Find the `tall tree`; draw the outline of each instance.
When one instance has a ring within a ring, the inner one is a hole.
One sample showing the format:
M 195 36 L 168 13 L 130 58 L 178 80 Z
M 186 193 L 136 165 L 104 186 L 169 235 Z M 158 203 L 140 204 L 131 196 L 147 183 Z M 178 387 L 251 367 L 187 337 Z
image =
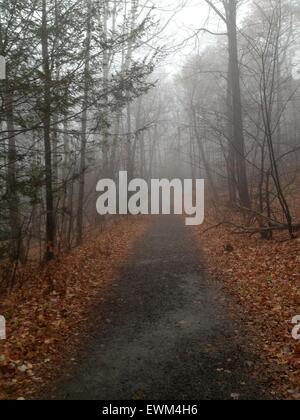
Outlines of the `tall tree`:
M 81 130 L 80 162 L 79 171 L 79 188 L 78 199 L 77 222 L 77 245 L 81 245 L 83 238 L 83 215 L 84 207 L 85 187 L 86 165 L 86 153 L 88 132 L 87 131 L 88 107 L 90 83 L 90 71 L 91 49 L 92 25 L 92 0 L 87 0 L 86 11 L 86 36 L 84 48 L 85 49 L 84 60 L 84 85 L 82 107 Z
M 208 5 L 213 9 L 219 18 L 225 23 L 227 30 L 228 43 L 229 61 L 229 91 L 231 92 L 232 100 L 232 113 L 227 117 L 232 118 L 233 136 L 235 159 L 235 165 L 237 185 L 240 201 L 243 207 L 247 208 L 251 208 L 251 203 L 248 184 L 246 165 L 245 144 L 243 121 L 242 106 L 240 80 L 240 75 L 238 51 L 237 22 L 237 8 L 239 1 L 237 0 L 222 0 L 224 11 L 218 8 L 214 2 L 209 0 L 205 0 Z M 231 153 L 234 149 L 230 147 L 229 152 Z
M 53 194 L 52 163 L 51 128 L 51 73 L 49 51 L 48 26 L 47 15 L 48 17 L 47 0 L 42 0 L 42 15 L 41 38 L 44 86 L 43 101 L 43 127 L 45 168 L 46 200 L 46 251 L 45 256 L 46 260 L 50 260 L 54 258 L 55 234 L 55 223 L 54 200 Z

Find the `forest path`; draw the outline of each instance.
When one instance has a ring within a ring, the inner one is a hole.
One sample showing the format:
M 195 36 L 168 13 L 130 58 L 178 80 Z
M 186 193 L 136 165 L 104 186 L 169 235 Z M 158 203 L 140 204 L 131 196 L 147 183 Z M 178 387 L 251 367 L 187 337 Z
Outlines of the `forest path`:
M 69 376 L 61 381 L 52 397 L 58 399 L 100 400 L 153 399 L 187 400 L 240 398 L 245 399 L 257 399 L 264 398 L 263 387 L 251 379 L 248 366 L 255 361 L 255 355 L 245 354 L 241 351 L 236 327 L 230 319 L 222 289 L 212 281 L 208 281 L 193 240 L 191 228 L 185 227 L 180 217 L 158 217 L 147 235 L 136 244 L 132 258 L 124 267 L 123 275 L 107 294 L 96 312 L 92 332 L 80 355 L 78 363 L 71 369 Z

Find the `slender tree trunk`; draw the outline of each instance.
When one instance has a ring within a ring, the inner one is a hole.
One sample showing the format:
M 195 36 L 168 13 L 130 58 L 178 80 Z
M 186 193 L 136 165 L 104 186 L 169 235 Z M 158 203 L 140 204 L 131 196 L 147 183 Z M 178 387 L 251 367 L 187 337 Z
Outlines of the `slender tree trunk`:
M 193 117 L 194 121 L 193 122 L 195 133 L 197 140 L 199 150 L 201 159 L 203 163 L 205 171 L 208 181 L 209 187 L 211 191 L 214 202 L 218 203 L 219 199 L 218 194 L 212 174 L 210 166 L 208 161 L 206 155 L 202 140 L 200 134 L 198 130 L 196 112 L 194 108 L 193 110 Z
M 119 139 L 121 123 L 122 113 L 121 111 L 118 111 L 116 117 L 116 121 L 114 125 L 114 132 L 112 145 L 110 159 L 110 166 L 109 173 L 111 178 L 115 178 L 117 165 L 117 149 L 119 145 Z
M 132 159 L 132 137 L 133 139 L 132 130 L 132 123 L 131 108 L 131 104 L 129 103 L 128 102 L 126 111 L 127 115 L 127 125 L 126 148 L 127 162 L 127 166 L 128 178 L 131 180 L 133 178 L 133 174 L 134 170 Z
M 228 35 L 229 62 L 230 76 L 230 80 L 232 92 L 233 132 L 234 144 L 236 156 L 236 166 L 239 196 L 242 206 L 247 208 L 251 208 L 251 202 L 249 192 L 246 167 L 245 150 L 245 143 L 243 125 L 242 107 L 240 81 L 240 75 L 238 55 L 237 32 L 237 0 L 229 0 L 225 2 L 226 16 Z
M 74 181 L 71 180 L 71 176 L 70 153 L 70 148 L 68 131 L 68 127 L 67 114 L 65 114 L 64 127 L 63 131 L 64 131 L 63 137 L 64 153 L 64 157 L 62 169 L 63 196 L 63 209 L 62 222 L 63 240 L 66 247 L 70 247 L 67 240 L 69 223 L 71 216 L 70 211 L 71 207 L 70 200 L 70 183 Z
M 283 188 L 274 145 L 274 129 L 272 125 L 274 120 L 273 115 L 274 100 L 277 80 L 277 58 L 279 54 L 280 34 L 280 23 L 279 25 L 275 40 L 274 53 L 275 61 L 274 59 L 267 65 L 266 56 L 262 57 L 262 62 L 261 97 L 261 101 L 262 113 L 270 162 L 271 170 L 270 168 L 270 173 L 275 185 L 279 202 L 286 219 L 289 232 L 291 239 L 295 238 L 293 226 L 293 217 Z
M 227 85 L 227 96 L 226 100 L 227 114 L 227 130 L 228 146 L 227 169 L 228 189 L 230 206 L 234 206 L 237 202 L 237 191 L 236 168 L 236 155 L 234 143 L 233 121 L 232 98 L 232 89 L 231 84 L 230 69 L 228 70 Z
M 46 0 L 42 0 L 42 26 L 41 37 L 43 61 L 44 81 L 44 103 L 43 116 L 45 160 L 46 195 L 46 246 L 45 259 L 50 260 L 54 258 L 55 230 L 55 223 L 54 204 L 52 180 L 52 153 L 50 128 L 51 124 L 51 75 L 49 55 L 48 36 L 47 13 L 47 4 Z
M 88 114 L 87 110 L 88 106 L 89 84 L 90 70 L 90 59 L 91 37 L 91 20 L 92 16 L 91 0 L 88 0 L 87 5 L 87 27 L 86 31 L 85 54 L 84 84 L 83 113 L 82 111 L 81 128 L 82 133 L 81 142 L 80 158 L 79 175 L 79 188 L 78 199 L 77 222 L 77 236 L 76 240 L 77 246 L 81 244 L 83 240 L 83 215 L 84 207 L 85 185 L 86 158 L 87 136 L 87 118 Z
M 11 260 L 14 261 L 20 260 L 23 264 L 25 261 L 25 253 L 22 235 L 22 229 L 19 205 L 19 199 L 17 189 L 17 159 L 16 144 L 14 132 L 15 130 L 13 112 L 13 101 L 11 96 L 6 96 L 6 103 L 7 127 L 9 133 L 8 148 L 8 158 L 7 181 L 7 190 L 9 210 L 9 222 L 11 234 L 10 250 L 9 252 Z
M 53 145 L 52 149 L 53 155 L 53 182 L 54 190 L 57 190 L 59 178 L 58 173 L 59 169 L 58 158 L 59 134 L 58 133 L 58 115 L 56 111 L 53 117 L 53 130 L 52 137 Z M 55 0 L 55 26 L 58 31 L 59 19 L 59 11 L 58 0 Z M 55 62 L 55 81 L 58 82 L 60 74 L 59 66 L 59 62 Z
M 134 165 L 132 153 L 133 150 L 132 145 L 132 120 L 130 99 L 128 97 L 127 110 L 126 108 L 127 118 L 127 134 L 126 143 L 127 165 L 128 176 L 130 180 L 133 176 L 134 170 Z M 131 0 L 131 14 L 130 25 L 131 35 L 129 38 L 126 57 L 125 64 L 125 70 L 129 69 L 132 61 L 133 45 L 133 34 L 136 27 L 136 21 L 138 8 L 139 0 Z
M 103 41 L 104 45 L 103 56 L 103 88 L 105 93 L 104 98 L 104 105 L 103 109 L 104 113 L 103 146 L 102 148 L 103 152 L 103 172 L 104 176 L 108 176 L 109 164 L 108 160 L 109 158 L 109 137 L 110 137 L 108 128 L 110 124 L 109 113 L 109 100 L 108 93 L 109 71 L 109 63 L 110 59 L 108 47 L 108 25 L 109 3 L 107 0 L 103 0 Z

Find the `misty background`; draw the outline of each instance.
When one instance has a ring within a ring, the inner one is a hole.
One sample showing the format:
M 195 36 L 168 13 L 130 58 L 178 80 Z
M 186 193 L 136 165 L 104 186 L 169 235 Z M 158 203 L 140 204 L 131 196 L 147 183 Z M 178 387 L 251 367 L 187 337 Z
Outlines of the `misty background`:
M 106 220 L 96 215 L 96 183 L 102 177 L 116 179 L 120 170 L 126 170 L 131 178 L 205 178 L 208 198 L 213 209 L 230 209 L 243 215 L 243 229 L 251 229 L 269 239 L 275 229 L 286 230 L 292 238 L 295 226 L 294 201 L 298 185 L 299 161 L 299 26 L 300 8 L 297 1 L 289 0 L 208 1 L 70 0 L 47 0 L 27 2 L 15 0 L 1 0 L 0 52 L 7 60 L 7 79 L 1 82 L 0 137 L 0 192 L 1 196 L 0 255 L 3 260 L 9 259 L 9 268 L 32 259 L 51 260 L 59 253 L 82 243 L 87 232 L 95 226 L 101 227 Z

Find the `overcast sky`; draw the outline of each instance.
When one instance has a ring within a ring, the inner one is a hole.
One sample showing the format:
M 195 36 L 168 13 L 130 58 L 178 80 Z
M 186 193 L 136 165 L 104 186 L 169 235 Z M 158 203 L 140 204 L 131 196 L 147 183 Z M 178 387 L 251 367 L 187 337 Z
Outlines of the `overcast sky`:
M 221 26 L 220 20 L 215 17 L 214 13 L 210 11 L 204 0 L 152 0 L 152 2 L 158 10 L 156 13 L 161 20 L 163 25 L 168 22 L 168 25 L 161 35 L 160 40 L 161 45 L 166 45 L 175 52 L 170 53 L 164 63 L 168 70 L 173 73 L 178 71 L 178 66 L 182 65 L 187 57 L 193 51 L 202 50 L 208 45 L 216 42 L 216 37 L 203 33 L 195 36 L 197 30 L 203 27 L 209 28 L 215 31 L 224 31 Z

